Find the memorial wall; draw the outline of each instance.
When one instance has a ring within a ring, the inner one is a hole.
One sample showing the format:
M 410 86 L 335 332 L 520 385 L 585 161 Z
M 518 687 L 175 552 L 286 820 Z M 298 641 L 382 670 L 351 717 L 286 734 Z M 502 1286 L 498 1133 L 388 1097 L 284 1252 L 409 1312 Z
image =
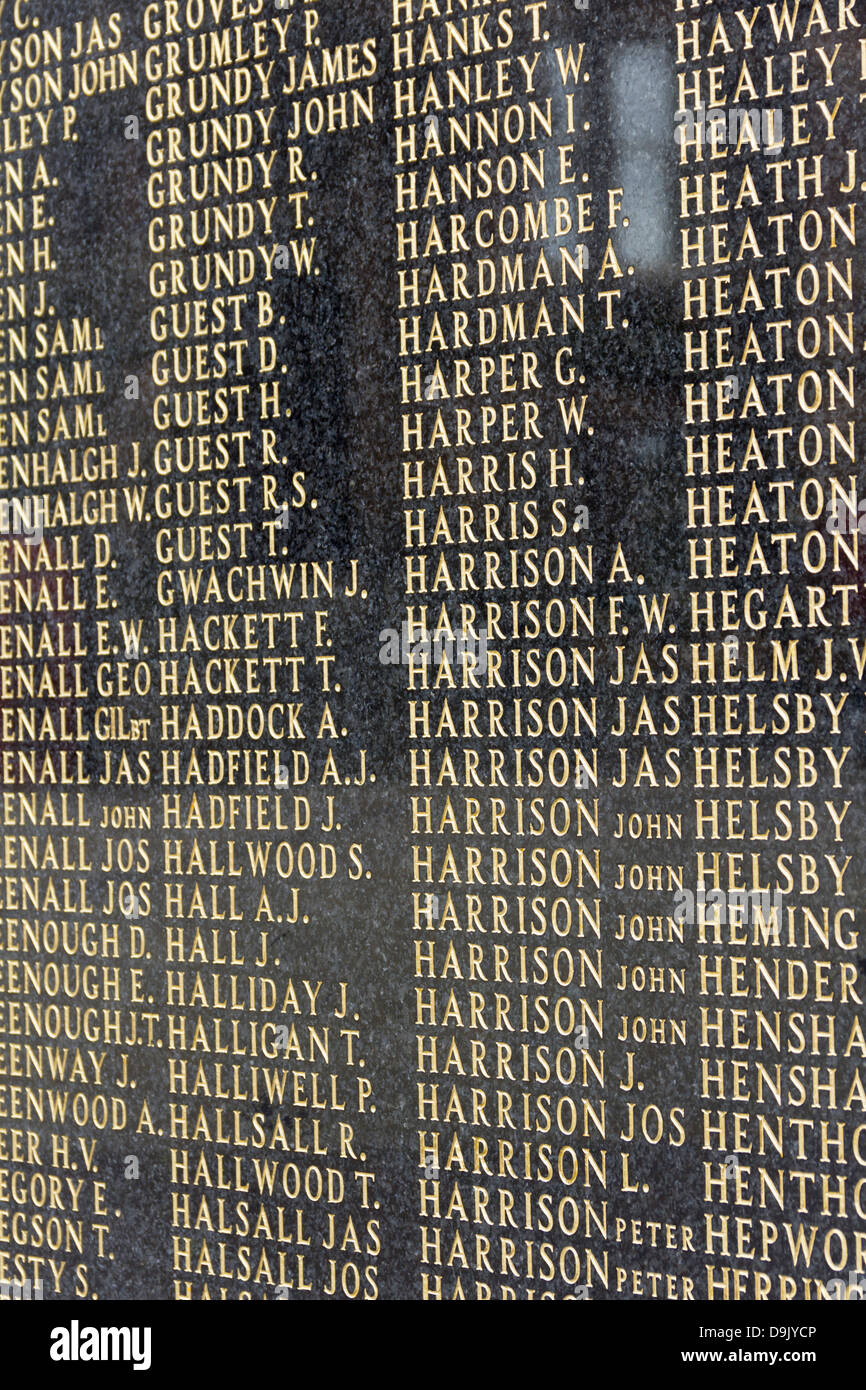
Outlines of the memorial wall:
M 202 1301 L 542 1300 L 814 1303 L 866 1297 L 865 601 L 862 581 L 866 20 L 864 0 L 184 0 L 77 6 L 62 0 L 0 0 L 0 1299 Z

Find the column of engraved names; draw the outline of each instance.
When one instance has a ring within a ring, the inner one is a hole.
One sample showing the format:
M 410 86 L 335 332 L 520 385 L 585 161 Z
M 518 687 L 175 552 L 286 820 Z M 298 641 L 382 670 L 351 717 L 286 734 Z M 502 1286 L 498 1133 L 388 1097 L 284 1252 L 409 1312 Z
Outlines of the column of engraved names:
M 860 43 L 855 5 L 756 6 L 750 15 L 695 14 L 681 2 L 676 28 L 681 133 L 680 210 L 686 375 L 684 472 L 690 557 L 696 867 L 687 916 L 699 959 L 701 1143 L 705 1206 L 703 1298 L 810 1299 L 850 1295 L 864 1261 L 858 1142 L 866 1098 L 856 899 L 854 791 L 862 770 L 855 742 L 863 671 L 858 536 L 855 523 L 859 443 L 854 414 L 863 331 L 853 300 L 858 228 L 858 154 L 850 145 L 857 114 L 853 93 Z
M 329 929 L 321 895 L 329 882 L 369 879 L 361 844 L 343 833 L 341 800 L 358 769 L 341 750 L 348 718 L 331 624 L 334 596 L 361 595 L 356 560 L 305 554 L 298 513 L 315 520 L 317 501 L 310 477 L 294 458 L 288 367 L 294 347 L 290 327 L 301 277 L 312 283 L 320 268 L 286 236 L 299 217 L 298 181 L 315 180 L 299 144 L 295 105 L 286 102 L 319 44 L 315 11 L 258 17 L 260 7 L 237 5 L 230 28 L 183 28 L 175 18 L 148 21 L 148 133 L 154 412 L 159 437 L 154 454 L 160 694 L 166 1029 L 174 1293 L 177 1298 L 375 1297 L 377 1243 L 371 1171 L 360 1132 L 374 1108 L 349 981 L 306 973 L 304 945 Z
M 152 1040 L 154 1020 L 142 987 L 149 863 L 147 823 L 133 803 L 148 777 L 147 731 L 132 717 L 136 666 L 125 649 L 136 619 L 116 581 L 117 555 L 137 532 L 124 480 L 136 469 L 138 444 L 121 436 L 124 405 L 108 362 L 113 342 L 104 309 L 78 274 L 81 249 L 61 216 L 70 182 L 86 180 L 85 142 L 101 98 L 138 84 L 138 57 L 119 14 L 53 25 L 35 4 L 5 13 L 0 51 L 0 133 L 2 137 L 2 308 L 0 312 L 0 698 L 2 702 L 2 928 L 0 1158 L 0 1282 L 3 1297 L 98 1298 L 109 1277 L 122 1210 L 112 1200 L 142 1107 L 135 1093 L 140 1048 Z M 111 128 L 111 158 L 122 158 L 123 136 L 119 121 Z
M 608 1286 L 607 1150 L 595 688 L 596 554 L 581 493 L 592 384 L 582 334 L 619 331 L 616 280 L 623 274 L 611 242 L 622 202 L 615 190 L 592 189 L 586 163 L 590 69 L 572 18 L 553 38 L 554 18 L 545 5 L 461 7 L 397 0 L 393 3 L 394 135 L 399 357 L 407 605 L 400 657 L 406 668 L 410 745 L 411 923 L 414 939 L 421 1293 L 424 1298 L 588 1297 Z

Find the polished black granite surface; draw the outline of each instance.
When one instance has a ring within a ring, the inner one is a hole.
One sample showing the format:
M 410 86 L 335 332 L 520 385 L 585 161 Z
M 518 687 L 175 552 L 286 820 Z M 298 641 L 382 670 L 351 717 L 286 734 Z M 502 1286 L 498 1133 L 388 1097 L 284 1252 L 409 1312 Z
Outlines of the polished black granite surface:
M 863 637 L 857 494 L 862 446 L 862 6 L 858 4 L 490 3 L 268 4 L 261 0 L 93 8 L 32 2 L 0 13 L 0 128 L 3 180 L 0 446 L 3 886 L 0 907 L 0 1278 L 53 1299 L 813 1299 L 854 1295 L 863 1270 Z

